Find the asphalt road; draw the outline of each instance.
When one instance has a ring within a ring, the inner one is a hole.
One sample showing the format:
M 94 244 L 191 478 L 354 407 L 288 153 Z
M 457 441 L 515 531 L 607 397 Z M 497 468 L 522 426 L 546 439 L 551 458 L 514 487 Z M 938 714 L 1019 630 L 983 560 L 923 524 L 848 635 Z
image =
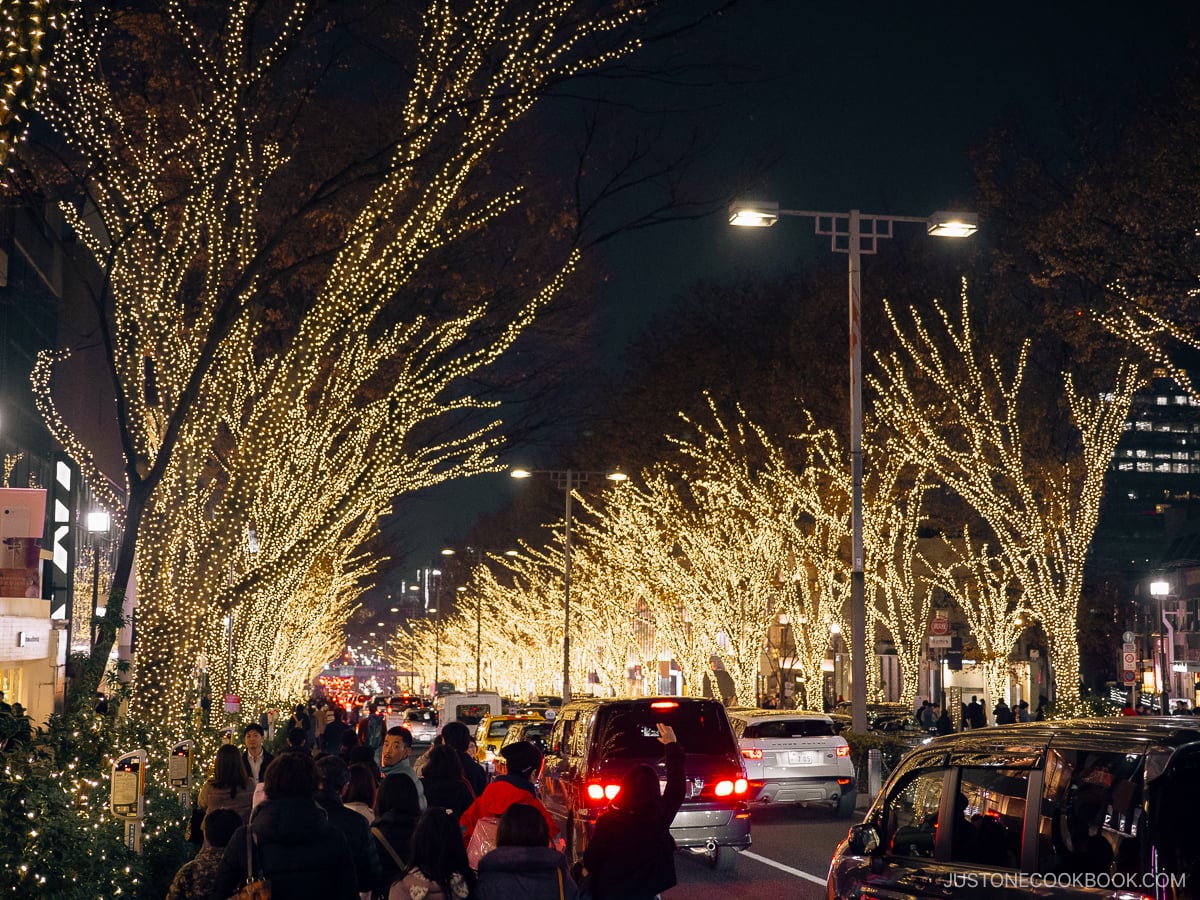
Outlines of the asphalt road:
M 825 880 L 834 848 L 845 835 L 853 820 L 837 820 L 823 809 L 775 809 L 754 811 L 751 828 L 753 846 L 738 857 L 735 872 L 718 873 L 708 867 L 702 857 L 678 853 L 676 866 L 679 884 L 664 894 L 665 900 L 739 900 L 743 898 L 759 900 L 816 900 L 825 896 Z

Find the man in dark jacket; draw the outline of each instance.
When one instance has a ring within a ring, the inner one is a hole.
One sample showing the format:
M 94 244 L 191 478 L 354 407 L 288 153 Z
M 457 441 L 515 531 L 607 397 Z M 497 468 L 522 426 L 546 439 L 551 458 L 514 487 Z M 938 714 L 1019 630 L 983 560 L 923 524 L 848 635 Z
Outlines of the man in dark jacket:
M 316 797 L 318 804 L 326 811 L 330 824 L 343 833 L 354 861 L 359 891 L 368 891 L 374 887 L 380 877 L 381 865 L 368 823 L 361 814 L 343 805 L 342 794 L 350 779 L 349 769 L 341 758 L 334 756 L 326 756 L 316 761 L 321 785 Z
M 243 729 L 243 742 L 245 749 L 242 754 L 243 763 L 256 784 L 263 782 L 267 768 L 275 757 L 270 752 L 265 750 L 263 746 L 265 733 L 263 728 L 257 723 L 250 723 Z
M 446 723 L 441 734 L 443 741 L 457 752 L 463 769 L 463 773 L 478 798 L 488 785 L 488 775 L 479 762 L 466 751 L 471 739 L 471 735 L 467 726 L 458 721 Z
M 290 900 L 359 900 L 353 857 L 342 833 L 330 824 L 324 810 L 314 802 L 318 786 L 318 771 L 310 755 L 291 752 L 280 754 L 268 771 L 264 787 L 268 798 L 253 811 L 250 825 L 239 827 L 230 839 L 221 861 L 212 897 L 223 898 L 231 896 L 246 879 L 248 845 L 253 841 L 253 871 L 270 881 L 273 896 Z
M 983 706 L 979 702 L 977 696 L 973 695 L 970 703 L 966 707 L 966 723 L 969 728 L 974 729 L 986 727 L 986 715 Z
M 677 745 L 672 727 L 659 723 L 660 741 L 664 743 L 667 778 L 665 790 L 660 797 L 658 776 L 654 768 L 644 764 L 637 765 L 627 773 L 612 804 L 599 818 L 583 858 L 584 873 L 591 878 L 593 900 L 650 900 L 677 883 L 674 860 L 675 844 L 669 828 L 684 799 L 684 751 Z

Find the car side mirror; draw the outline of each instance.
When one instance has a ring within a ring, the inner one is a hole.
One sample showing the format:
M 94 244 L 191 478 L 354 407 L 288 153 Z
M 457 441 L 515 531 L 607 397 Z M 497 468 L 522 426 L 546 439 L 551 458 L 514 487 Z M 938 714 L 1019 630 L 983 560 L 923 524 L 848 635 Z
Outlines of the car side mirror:
M 849 848 L 852 853 L 860 856 L 873 854 L 879 849 L 881 841 L 878 830 L 874 825 L 865 823 L 851 826 L 847 839 Z

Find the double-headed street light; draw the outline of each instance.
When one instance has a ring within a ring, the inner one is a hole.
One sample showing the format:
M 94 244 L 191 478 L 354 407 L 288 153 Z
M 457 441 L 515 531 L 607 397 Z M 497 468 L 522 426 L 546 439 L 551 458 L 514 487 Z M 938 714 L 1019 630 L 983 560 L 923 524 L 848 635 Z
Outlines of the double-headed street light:
M 564 626 L 562 697 L 564 704 L 571 699 L 570 682 L 570 607 L 572 492 L 593 476 L 617 482 L 626 481 L 628 477 L 620 471 L 606 472 L 567 470 L 529 470 L 522 468 L 515 468 L 510 471 L 511 477 L 521 479 L 528 478 L 536 474 L 545 474 L 551 478 L 556 487 L 564 491 L 565 499 L 564 526 Z
M 861 332 L 861 255 L 876 253 L 878 241 L 891 238 L 895 223 L 919 223 L 925 225 L 929 235 L 941 237 L 968 237 L 977 230 L 977 218 L 973 213 L 940 211 L 926 218 L 917 217 L 865 214 L 853 209 L 845 213 L 782 209 L 777 202 L 735 201 L 729 208 L 729 224 L 738 226 L 767 227 L 775 224 L 781 215 L 814 218 L 815 234 L 829 236 L 833 252 L 849 254 L 849 328 L 852 497 L 851 527 L 852 538 L 851 623 L 852 673 L 852 728 L 861 734 L 867 727 L 866 704 L 866 624 L 862 536 L 862 467 Z

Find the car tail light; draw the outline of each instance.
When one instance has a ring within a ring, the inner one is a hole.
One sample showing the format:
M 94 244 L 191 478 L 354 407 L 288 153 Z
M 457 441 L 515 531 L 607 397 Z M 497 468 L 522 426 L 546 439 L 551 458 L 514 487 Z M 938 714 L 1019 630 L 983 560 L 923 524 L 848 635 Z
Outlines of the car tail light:
M 850 748 L 848 744 L 843 746 L 838 746 L 836 749 L 836 757 L 850 757 Z
M 724 779 L 717 782 L 714 788 L 714 795 L 718 797 L 729 797 L 727 796 L 746 794 L 748 787 L 748 781 L 744 778 L 740 777 L 735 779 Z
M 845 786 L 850 784 L 852 779 L 848 778 L 837 778 L 837 783 L 841 786 Z
M 590 782 L 586 787 L 585 793 L 588 801 L 593 804 L 603 804 L 611 801 L 620 792 L 620 785 L 615 783 Z
M 758 748 L 743 748 L 741 751 L 742 756 L 747 759 L 756 760 L 761 760 L 763 757 L 763 750 Z
M 678 708 L 678 703 L 674 701 L 661 700 L 663 701 L 655 701 L 650 704 L 650 709 L 661 710 L 672 710 Z

